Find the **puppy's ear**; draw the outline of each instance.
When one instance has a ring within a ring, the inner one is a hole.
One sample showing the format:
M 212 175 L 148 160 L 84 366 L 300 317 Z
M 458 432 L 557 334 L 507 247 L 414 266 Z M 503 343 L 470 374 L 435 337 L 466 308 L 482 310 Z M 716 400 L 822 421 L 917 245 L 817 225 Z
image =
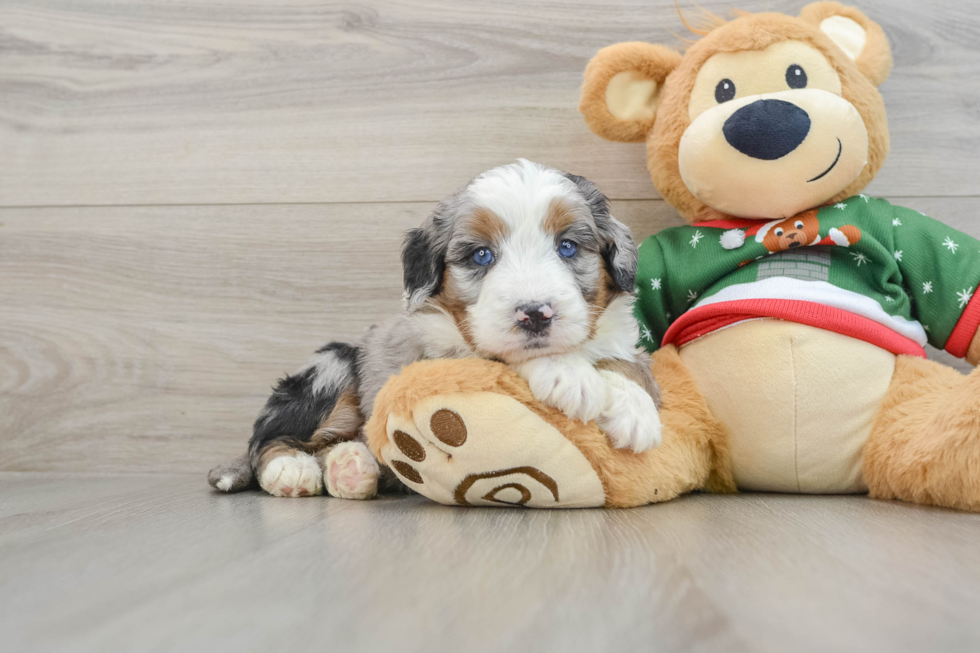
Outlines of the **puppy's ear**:
M 883 29 L 857 9 L 832 1 L 821 1 L 805 6 L 800 15 L 800 19 L 817 27 L 837 45 L 846 55 L 856 63 L 859 70 L 877 87 L 886 80 L 891 70 L 893 62 L 889 43 Z
M 578 186 L 589 206 L 598 231 L 600 246 L 600 252 L 608 272 L 619 290 L 626 292 L 633 292 L 638 263 L 638 251 L 628 227 L 614 218 L 610 213 L 608 199 L 594 183 L 580 176 L 568 173 L 562 173 Z
M 590 61 L 585 71 L 579 109 L 591 130 L 598 135 L 609 140 L 628 142 L 643 141 L 653 126 L 663 84 L 667 77 L 680 63 L 682 55 L 666 47 L 639 42 L 626 42 L 603 48 Z
M 406 235 L 402 252 L 404 298 L 407 310 L 414 310 L 420 306 L 429 298 L 440 292 L 446 267 L 445 258 L 448 247 L 448 235 L 452 222 L 452 216 L 457 199 L 453 196 L 441 202 L 421 227 L 409 230 Z

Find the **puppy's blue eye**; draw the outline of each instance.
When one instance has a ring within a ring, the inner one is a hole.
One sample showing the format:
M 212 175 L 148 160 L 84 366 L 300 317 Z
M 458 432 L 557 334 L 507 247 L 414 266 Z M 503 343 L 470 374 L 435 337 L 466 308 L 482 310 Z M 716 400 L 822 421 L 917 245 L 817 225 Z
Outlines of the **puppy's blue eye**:
M 568 240 L 562 240 L 557 251 L 560 257 L 567 258 L 571 258 L 577 253 L 577 244 Z
M 494 258 L 492 251 L 487 248 L 480 248 L 474 252 L 472 258 L 475 263 L 480 266 L 486 266 L 493 262 Z

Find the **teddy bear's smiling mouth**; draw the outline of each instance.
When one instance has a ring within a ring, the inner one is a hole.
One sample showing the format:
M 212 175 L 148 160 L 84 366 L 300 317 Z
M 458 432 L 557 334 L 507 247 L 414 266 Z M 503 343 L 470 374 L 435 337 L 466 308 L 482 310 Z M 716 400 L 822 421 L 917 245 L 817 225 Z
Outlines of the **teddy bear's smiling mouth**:
M 836 166 L 840 159 L 842 151 L 842 144 L 840 138 L 837 138 L 839 147 L 837 155 L 833 163 L 823 172 L 817 176 L 807 181 L 807 183 L 819 180 L 825 176 Z

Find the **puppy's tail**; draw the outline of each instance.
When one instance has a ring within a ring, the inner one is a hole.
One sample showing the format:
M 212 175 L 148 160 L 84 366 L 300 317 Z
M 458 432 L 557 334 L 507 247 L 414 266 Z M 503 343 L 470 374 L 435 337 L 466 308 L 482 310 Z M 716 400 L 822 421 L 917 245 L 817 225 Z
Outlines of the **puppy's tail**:
M 239 458 L 226 464 L 215 466 L 208 474 L 208 481 L 211 486 L 220 491 L 230 493 L 236 493 L 256 486 L 254 473 L 248 455 L 244 455 Z

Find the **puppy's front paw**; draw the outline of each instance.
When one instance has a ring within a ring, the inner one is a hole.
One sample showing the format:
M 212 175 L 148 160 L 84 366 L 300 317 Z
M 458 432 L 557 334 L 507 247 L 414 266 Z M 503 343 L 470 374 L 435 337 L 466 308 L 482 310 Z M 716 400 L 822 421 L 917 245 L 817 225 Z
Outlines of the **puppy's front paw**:
M 296 451 L 291 454 L 285 454 L 274 458 L 266 464 L 259 477 L 259 483 L 263 490 L 276 497 L 298 497 L 322 494 L 323 487 L 320 467 L 316 460 L 313 456 L 301 451 Z
M 604 406 L 596 420 L 598 425 L 616 448 L 627 448 L 639 453 L 660 445 L 661 441 L 661 424 L 658 411 L 652 397 L 636 383 L 615 372 L 606 370 L 598 372 L 604 381 L 606 390 Z
M 348 499 L 371 499 L 377 494 L 380 469 L 376 459 L 362 442 L 344 442 L 332 448 L 326 456 L 323 477 L 329 494 L 334 497 Z
M 597 370 L 585 360 L 577 357 L 543 357 L 525 362 L 516 369 L 527 380 L 533 394 L 539 401 L 559 409 L 571 418 L 587 422 L 596 418 L 602 409 L 605 399 L 605 390 L 603 382 Z

